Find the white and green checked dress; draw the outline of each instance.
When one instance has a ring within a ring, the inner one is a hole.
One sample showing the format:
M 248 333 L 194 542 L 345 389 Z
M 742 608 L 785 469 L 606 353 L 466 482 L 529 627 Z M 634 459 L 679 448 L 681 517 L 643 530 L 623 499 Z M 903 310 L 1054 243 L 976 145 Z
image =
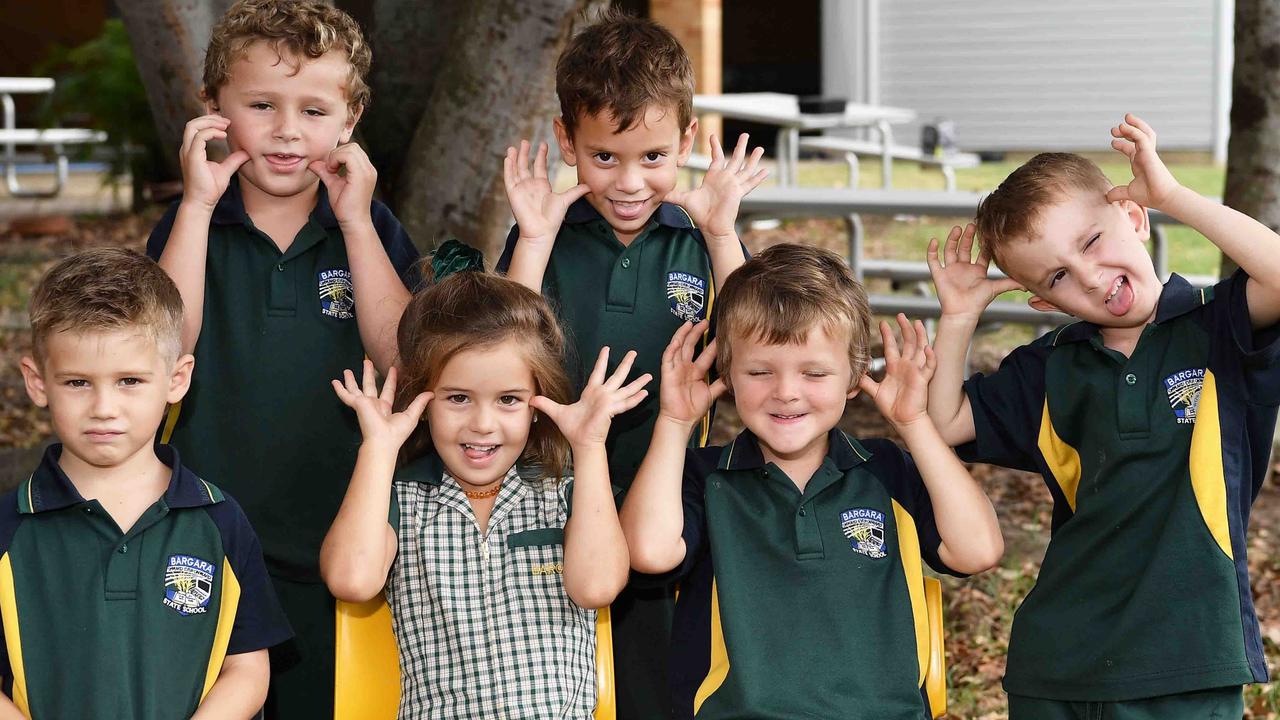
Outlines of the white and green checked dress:
M 496 720 L 552 719 L 590 720 L 595 704 L 595 612 L 577 607 L 569 598 L 562 583 L 563 529 L 567 519 L 566 479 L 559 482 L 523 468 L 509 470 L 491 512 L 487 536 L 480 533 L 468 500 L 434 454 L 411 462 L 397 472 L 393 492 L 393 527 L 397 527 L 398 551 L 386 588 L 398 644 L 402 683 L 399 719 Z

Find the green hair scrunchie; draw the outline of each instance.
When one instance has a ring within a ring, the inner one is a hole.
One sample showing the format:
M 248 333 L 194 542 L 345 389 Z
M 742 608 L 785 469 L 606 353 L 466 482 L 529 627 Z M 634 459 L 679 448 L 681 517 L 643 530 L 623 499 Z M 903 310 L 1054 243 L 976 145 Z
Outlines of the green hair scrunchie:
M 484 272 L 485 268 L 483 254 L 478 250 L 456 239 L 449 239 L 440 245 L 432 254 L 431 265 L 433 273 L 433 281 L 437 282 L 454 273 L 470 271 Z

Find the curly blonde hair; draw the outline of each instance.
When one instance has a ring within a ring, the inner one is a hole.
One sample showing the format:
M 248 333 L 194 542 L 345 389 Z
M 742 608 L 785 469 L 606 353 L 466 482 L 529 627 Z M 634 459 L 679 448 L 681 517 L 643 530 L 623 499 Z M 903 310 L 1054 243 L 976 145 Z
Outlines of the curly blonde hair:
M 358 24 L 346 13 L 315 0 L 241 0 L 232 6 L 214 28 L 205 56 L 202 94 L 205 99 L 214 99 L 221 87 L 229 81 L 231 65 L 255 42 L 265 42 L 287 63 L 297 70 L 296 58 L 316 59 L 331 51 L 337 51 L 345 55 L 350 64 L 346 92 L 349 111 L 353 116 L 368 105 L 371 95 L 366 79 L 371 64 L 372 52 Z

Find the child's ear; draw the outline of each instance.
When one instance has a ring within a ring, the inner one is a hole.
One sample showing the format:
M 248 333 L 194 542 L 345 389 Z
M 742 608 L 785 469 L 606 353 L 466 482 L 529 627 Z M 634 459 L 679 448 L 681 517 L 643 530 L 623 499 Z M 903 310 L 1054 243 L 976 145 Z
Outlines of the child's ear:
M 1028 305 L 1037 310 L 1043 312 L 1050 312 L 1061 311 L 1058 307 L 1037 295 L 1032 295 L 1028 300 Z
M 169 387 L 166 400 L 170 404 L 175 404 L 183 398 L 189 389 L 194 365 L 194 357 L 190 354 L 183 354 L 178 358 L 170 375 Z
M 211 115 L 220 114 L 219 106 L 216 97 L 211 97 L 205 88 L 200 91 L 200 98 L 203 104 L 204 110 L 206 115 Z
M 692 151 L 694 142 L 696 138 L 699 125 L 697 117 L 694 117 L 681 136 L 677 161 L 677 166 L 683 166 L 687 161 Z
M 45 408 L 48 404 L 48 399 L 43 378 L 39 367 L 32 357 L 23 357 L 20 362 L 20 367 L 27 393 L 32 402 L 38 407 Z
M 1128 219 L 1134 229 L 1136 234 L 1144 241 L 1150 237 L 1150 222 L 1148 209 L 1130 200 L 1120 200 L 1120 204 Z
M 553 128 L 563 161 L 570 167 L 576 167 L 577 162 L 573 142 L 561 117 L 556 117 L 553 121 Z
M 362 105 L 358 105 L 353 109 L 349 109 L 347 119 L 342 133 L 340 137 L 340 145 L 345 144 L 350 142 L 355 127 L 362 115 L 364 109 Z
M 859 394 L 861 389 L 859 385 L 860 378 L 854 380 L 854 382 L 851 388 L 848 392 L 846 396 L 847 400 L 851 400 Z

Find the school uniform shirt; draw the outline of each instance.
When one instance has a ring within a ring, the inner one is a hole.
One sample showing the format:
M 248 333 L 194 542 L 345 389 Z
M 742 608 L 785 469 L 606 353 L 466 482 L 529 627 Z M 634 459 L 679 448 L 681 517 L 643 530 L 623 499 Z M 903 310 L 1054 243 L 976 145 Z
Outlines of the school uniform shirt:
M 1278 328 L 1251 329 L 1243 272 L 1200 290 L 1175 275 L 1163 286 L 1154 322 L 1145 327 L 1130 357 L 1105 347 L 1097 326 L 1083 322 L 1066 325 L 1011 353 L 992 376 L 976 375 L 965 383 L 977 439 L 959 450 L 966 459 L 1040 472 L 1054 500 L 1052 536 L 1037 582 L 1017 612 L 1013 623 L 1004 687 L 1011 694 L 1068 701 L 1123 701 L 1268 680 L 1263 648 L 1250 591 L 1245 543 L 1250 507 L 1264 480 L 1280 394 Z
M 0 616 L 3 630 L 0 663 L 5 692 L 29 718 L 188 718 L 211 689 L 227 656 L 273 647 L 293 635 L 271 588 L 256 536 L 237 503 L 181 465 L 176 450 L 157 445 L 157 456 L 173 470 L 166 493 L 142 514 L 129 530 L 123 533 L 97 500 L 84 500 L 58 464 L 62 445 L 48 447 L 38 468 L 17 490 L 0 498 Z
M 802 492 L 776 464 L 766 462 L 754 434 L 745 429 L 730 446 L 688 450 L 683 487 L 685 560 L 673 573 L 682 579 L 673 630 L 672 672 L 675 718 L 785 720 L 923 720 L 929 713 L 923 682 L 930 652 L 921 559 L 938 571 L 951 573 L 936 554 L 941 543 L 928 494 L 910 456 L 888 440 L 858 441 L 833 428 L 827 455 Z
M 391 517 L 398 539 L 398 552 L 385 587 L 398 643 L 402 676 L 400 719 L 473 720 L 477 718 L 590 720 L 595 706 L 595 611 L 578 607 L 569 598 L 563 586 L 563 546 L 569 481 L 543 476 L 538 470 L 513 467 L 505 477 L 490 514 L 487 533 L 482 534 L 463 490 L 444 468 L 437 455 L 427 455 L 400 468 L 394 481 Z

